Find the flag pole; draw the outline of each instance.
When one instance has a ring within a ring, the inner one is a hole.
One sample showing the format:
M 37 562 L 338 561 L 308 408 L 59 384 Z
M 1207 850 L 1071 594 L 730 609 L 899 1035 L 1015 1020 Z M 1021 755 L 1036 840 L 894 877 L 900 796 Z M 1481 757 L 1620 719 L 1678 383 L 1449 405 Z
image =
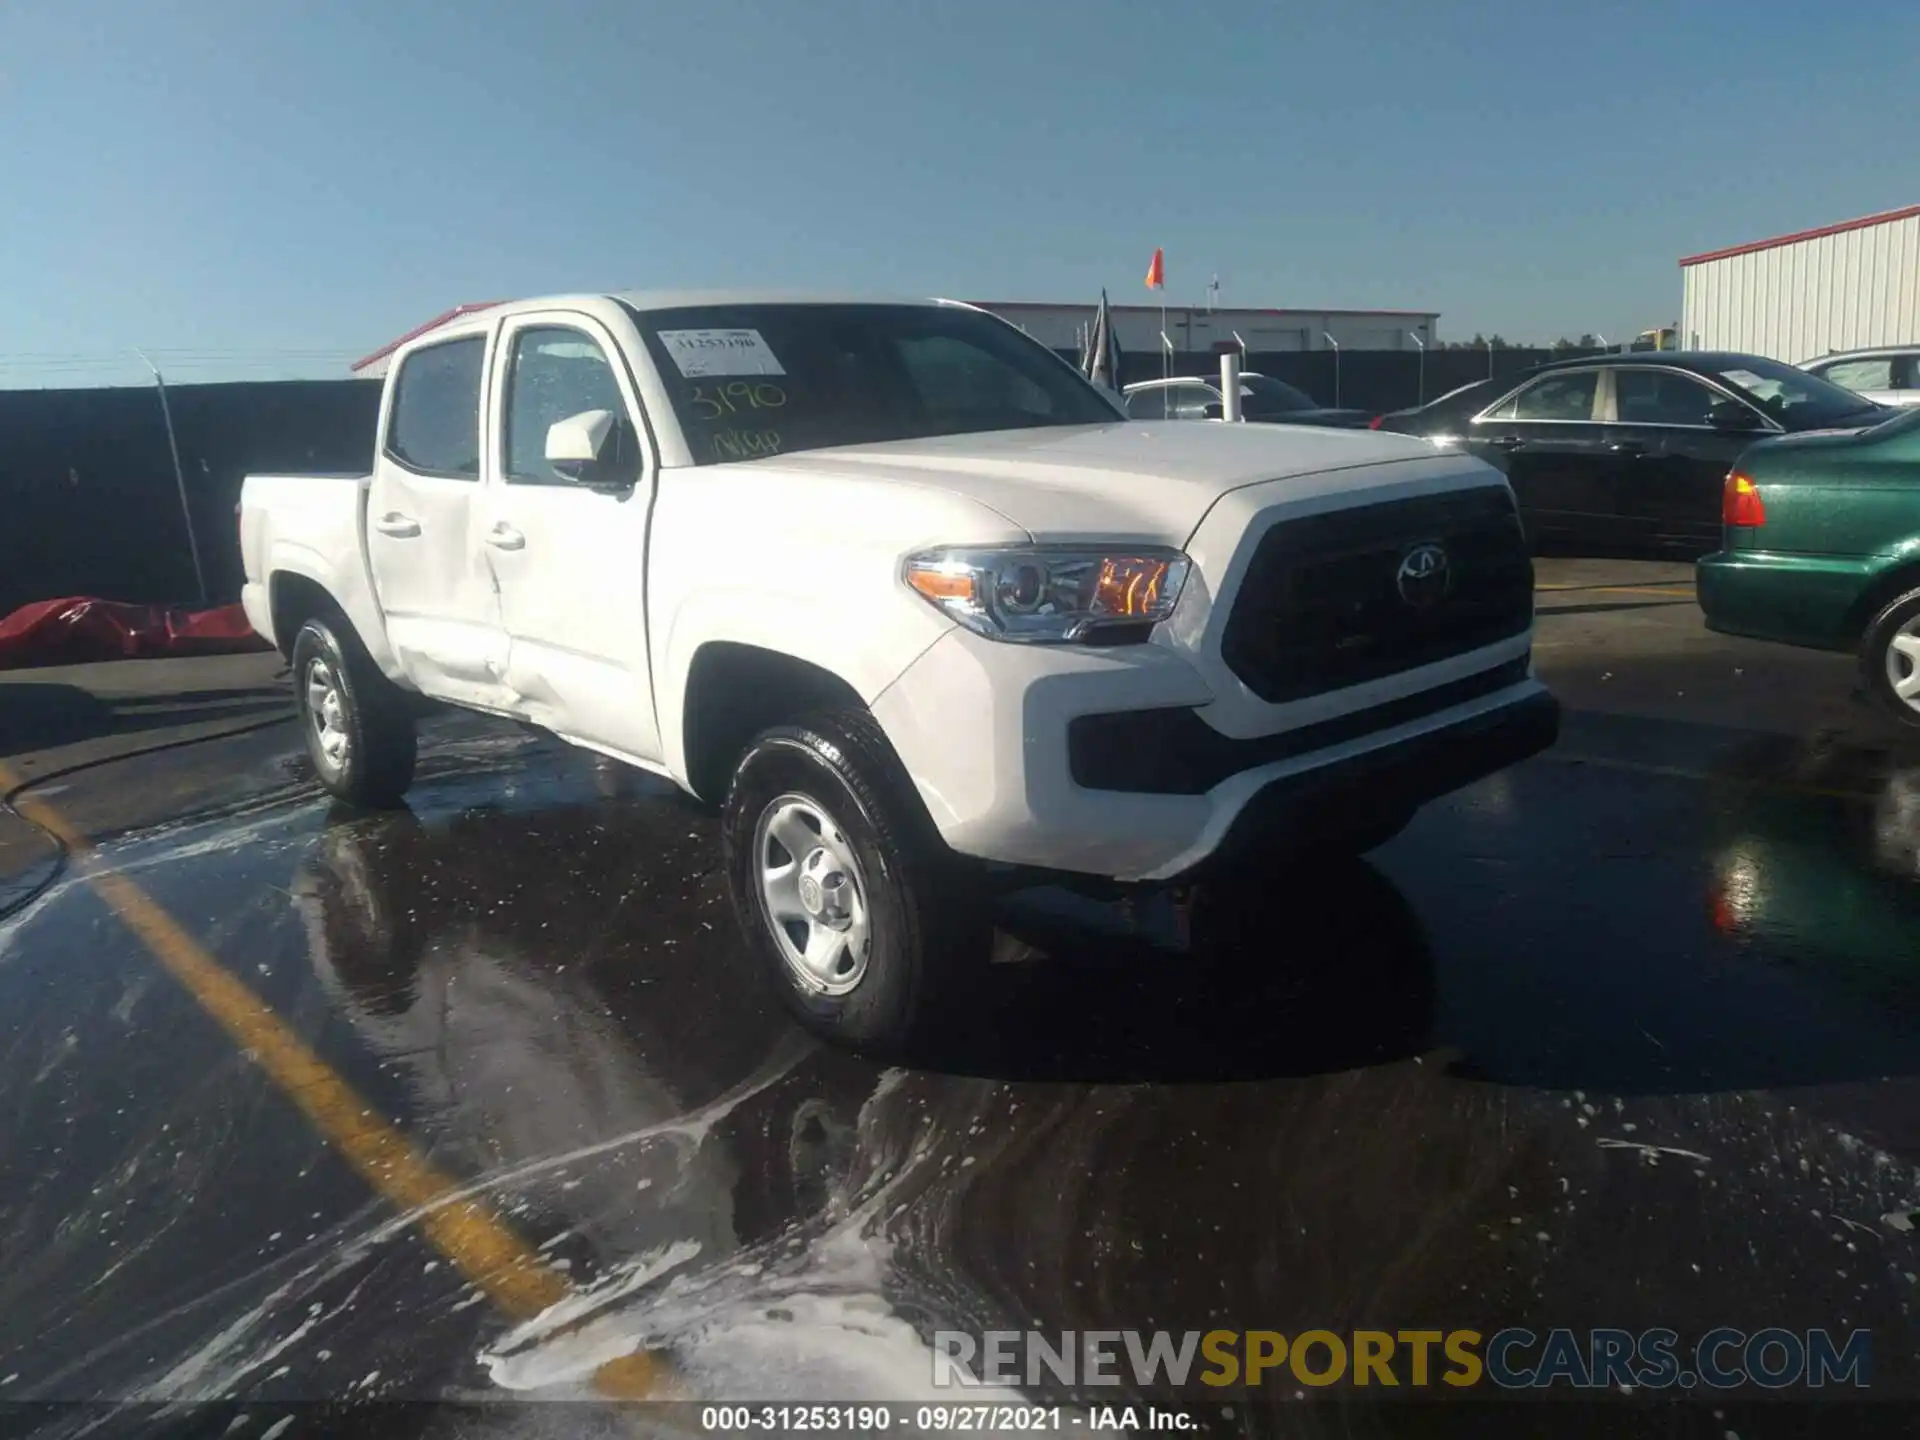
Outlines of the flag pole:
M 195 529 L 166 389 L 161 373 L 145 353 L 136 348 L 135 352 L 153 375 L 164 422 L 188 545 L 201 605 L 210 605 L 210 597 Z

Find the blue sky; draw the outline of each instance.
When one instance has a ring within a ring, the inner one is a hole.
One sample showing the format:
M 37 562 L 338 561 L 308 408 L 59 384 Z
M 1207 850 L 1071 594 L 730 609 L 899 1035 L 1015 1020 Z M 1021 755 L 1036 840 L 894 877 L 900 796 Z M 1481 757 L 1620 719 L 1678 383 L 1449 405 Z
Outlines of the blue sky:
M 1592 329 L 1617 337 L 1676 317 L 1679 255 L 1920 201 L 1920 40 L 1909 3 L 1484 3 L 1128 3 L 1124 0 L 548 0 L 544 5 L 430 0 L 13 0 L 0 15 L 0 386 L 137 382 L 133 345 L 156 350 L 174 379 L 326 373 L 454 302 L 578 288 L 758 284 L 999 299 L 1137 300 L 1152 247 L 1167 248 L 1170 301 L 1197 300 L 1217 272 L 1225 304 L 1437 308 L 1446 339 L 1481 330 L 1539 342 Z

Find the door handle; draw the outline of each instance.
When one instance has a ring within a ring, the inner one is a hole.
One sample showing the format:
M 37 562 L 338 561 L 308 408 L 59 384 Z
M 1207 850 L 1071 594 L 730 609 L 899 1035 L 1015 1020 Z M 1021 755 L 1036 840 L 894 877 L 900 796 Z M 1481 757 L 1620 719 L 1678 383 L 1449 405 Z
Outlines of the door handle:
M 421 528 L 418 522 L 412 518 L 398 512 L 388 512 L 375 521 L 375 528 L 380 534 L 393 538 L 401 539 L 418 537 L 421 533 Z
M 1608 444 L 1606 448 L 1612 454 L 1627 458 L 1636 458 L 1642 456 L 1646 453 L 1646 448 L 1642 443 L 1633 441 L 1622 441 Z
M 1508 435 L 1491 437 L 1486 443 L 1493 448 L 1509 452 L 1520 449 L 1525 443 L 1522 437 Z
M 525 548 L 525 535 L 504 521 L 493 527 L 486 536 L 486 543 L 495 548 L 506 551 L 515 551 Z

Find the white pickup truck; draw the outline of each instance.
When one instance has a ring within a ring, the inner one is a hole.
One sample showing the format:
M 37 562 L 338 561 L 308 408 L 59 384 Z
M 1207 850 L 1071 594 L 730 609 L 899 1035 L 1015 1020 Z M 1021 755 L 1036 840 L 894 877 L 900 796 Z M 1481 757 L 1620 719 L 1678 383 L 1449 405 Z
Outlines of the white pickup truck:
M 391 359 L 371 475 L 248 477 L 240 514 L 247 615 L 291 660 L 311 760 L 329 792 L 366 805 L 396 804 L 412 780 L 419 697 L 509 717 L 659 775 L 720 808 L 728 882 L 742 925 L 787 1004 L 819 1032 L 853 1044 L 894 1049 L 941 1016 L 942 996 L 964 992 L 983 910 L 971 880 L 993 873 L 1105 882 L 1177 882 L 1215 865 L 1373 847 L 1403 828 L 1419 805 L 1549 746 L 1559 710 L 1531 672 L 1532 570 L 1506 482 L 1480 461 L 1379 432 L 1193 422 L 1129 423 L 1114 399 L 1004 320 L 957 302 L 874 303 L 740 293 L 670 292 L 529 299 L 466 315 L 407 343 Z

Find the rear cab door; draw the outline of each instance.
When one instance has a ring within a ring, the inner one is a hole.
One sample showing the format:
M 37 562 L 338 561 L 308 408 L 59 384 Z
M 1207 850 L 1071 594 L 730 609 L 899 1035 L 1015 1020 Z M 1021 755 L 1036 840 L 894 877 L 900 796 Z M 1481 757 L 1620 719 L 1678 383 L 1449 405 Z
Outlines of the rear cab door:
M 658 765 L 662 752 L 650 672 L 646 589 L 648 533 L 658 462 L 629 357 L 644 354 L 630 320 L 610 306 L 605 310 L 563 309 L 516 313 L 502 323 L 490 385 L 487 470 L 481 543 L 498 592 L 507 645 L 506 680 L 518 714 L 564 737 L 645 765 Z M 557 471 L 546 459 L 547 432 L 555 423 L 589 412 L 606 412 L 614 418 L 603 460 L 579 480 Z
M 1725 478 L 1737 457 L 1756 439 L 1778 429 L 1754 407 L 1697 376 L 1672 367 L 1619 366 L 1613 369 L 1607 447 L 1619 458 L 1619 497 L 1629 537 L 1640 544 L 1703 553 L 1718 547 L 1721 537 L 1721 505 Z
M 425 695 L 494 711 L 511 708 L 503 681 L 507 650 L 493 578 L 482 552 L 482 399 L 487 369 L 489 323 L 475 321 L 417 344 L 399 354 L 383 397 L 380 436 L 367 503 L 366 538 L 368 564 L 393 652 L 407 679 Z
M 1466 428 L 1465 448 L 1506 472 L 1531 541 L 1617 542 L 1621 537 L 1616 458 L 1608 452 L 1600 418 L 1601 369 L 1594 367 L 1553 371 L 1532 380 L 1472 420 Z

